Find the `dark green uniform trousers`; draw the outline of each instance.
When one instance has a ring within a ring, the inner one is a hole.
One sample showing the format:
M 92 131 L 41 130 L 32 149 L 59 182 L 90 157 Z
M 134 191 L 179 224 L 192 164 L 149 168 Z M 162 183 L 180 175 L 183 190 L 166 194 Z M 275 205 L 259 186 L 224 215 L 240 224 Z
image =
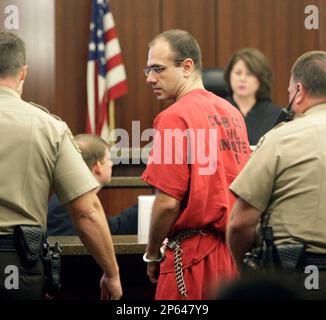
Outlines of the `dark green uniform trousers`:
M 0 251 L 0 300 L 38 300 L 43 299 L 45 295 L 44 284 L 44 270 L 42 261 L 39 261 L 34 267 L 29 269 L 25 268 L 21 265 L 20 260 L 16 252 L 12 251 L 4 252 L 6 251 Z

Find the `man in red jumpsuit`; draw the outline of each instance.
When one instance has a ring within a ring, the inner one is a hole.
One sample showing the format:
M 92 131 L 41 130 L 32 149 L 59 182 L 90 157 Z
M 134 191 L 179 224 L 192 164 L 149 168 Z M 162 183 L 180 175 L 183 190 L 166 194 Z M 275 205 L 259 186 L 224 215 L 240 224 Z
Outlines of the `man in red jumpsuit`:
M 154 122 L 154 142 L 147 167 L 142 177 L 148 183 L 158 190 L 154 204 L 151 219 L 148 244 L 144 258 L 147 263 L 147 274 L 153 283 L 158 282 L 155 299 L 210 299 L 219 282 L 236 276 L 236 269 L 225 242 L 225 228 L 234 199 L 227 188 L 248 160 L 250 152 L 245 124 L 240 113 L 225 100 L 204 89 L 201 77 L 201 53 L 197 41 L 187 32 L 180 30 L 170 30 L 156 36 L 149 46 L 147 66 L 144 70 L 147 80 L 159 100 L 173 100 L 173 104 L 157 116 Z

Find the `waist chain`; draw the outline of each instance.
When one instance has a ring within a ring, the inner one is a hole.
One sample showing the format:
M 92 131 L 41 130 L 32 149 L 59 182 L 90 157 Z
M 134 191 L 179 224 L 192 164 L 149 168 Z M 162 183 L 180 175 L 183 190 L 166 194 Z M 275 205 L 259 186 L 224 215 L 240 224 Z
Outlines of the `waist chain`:
M 186 239 L 191 237 L 197 234 L 208 235 L 203 229 L 194 228 L 190 229 L 186 229 L 181 231 L 173 237 L 168 239 L 163 248 L 168 248 L 174 251 L 174 270 L 176 275 L 176 279 L 177 285 L 179 292 L 182 297 L 188 297 L 187 292 L 183 274 L 182 254 L 183 252 L 181 248 L 181 242 Z M 208 232 L 211 229 L 207 229 Z

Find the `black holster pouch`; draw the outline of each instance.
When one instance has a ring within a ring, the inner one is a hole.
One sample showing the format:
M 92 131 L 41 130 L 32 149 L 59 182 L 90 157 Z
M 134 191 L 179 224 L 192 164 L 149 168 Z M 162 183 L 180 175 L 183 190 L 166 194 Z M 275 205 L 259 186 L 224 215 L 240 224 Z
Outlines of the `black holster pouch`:
M 263 272 L 267 271 L 268 272 L 275 270 L 275 259 L 274 261 L 275 253 L 275 248 L 273 244 L 273 232 L 272 227 L 264 226 L 262 229 L 262 235 L 263 239 L 262 246 L 260 250 L 254 249 L 253 251 L 246 253 L 245 257 L 243 261 L 244 262 L 243 271 L 245 272 L 258 271 Z
M 297 244 L 291 244 L 279 245 L 275 246 L 276 250 L 276 258 L 275 256 L 276 263 L 278 263 L 282 270 L 288 273 L 294 272 L 295 270 L 299 270 L 302 265 L 304 258 L 305 250 L 305 246 L 302 242 Z
M 21 262 L 22 266 L 29 269 L 34 267 L 41 258 L 42 254 L 44 238 L 44 234 L 43 230 L 41 226 L 29 225 L 16 225 L 14 228 L 14 238 L 15 246 L 16 250 Z
M 271 270 L 275 268 L 274 260 L 275 252 L 275 248 L 273 242 L 273 231 L 272 227 L 268 226 L 266 226 L 262 228 L 262 235 L 264 242 L 264 246 L 261 255 L 261 259 L 260 263 L 261 267 Z
M 61 267 L 61 260 L 60 256 L 61 248 L 57 241 L 54 246 L 50 246 L 48 242 L 45 242 L 43 247 L 44 251 L 43 255 L 45 274 L 46 292 L 51 296 L 53 296 L 59 292 L 61 287 L 61 281 L 60 277 Z
M 18 225 L 14 227 L 14 237 L 15 247 L 22 266 L 29 269 L 34 267 L 39 260 L 43 260 L 46 291 L 51 296 L 57 294 L 61 286 L 60 279 L 61 262 L 60 257 L 61 248 L 57 241 L 54 246 L 50 246 L 46 240 L 44 232 L 42 227 L 38 225 Z
M 304 259 L 305 253 L 305 247 L 304 243 L 290 244 L 278 245 L 274 245 L 273 236 L 273 231 L 272 227 L 268 226 L 263 226 L 262 231 L 263 245 L 259 251 L 255 250 L 246 254 L 244 261 L 245 271 L 260 271 L 264 272 L 283 271 L 287 273 L 291 273 L 301 268 Z
M 290 273 L 301 270 L 304 261 L 305 253 L 305 246 L 302 242 L 298 244 L 289 244 L 273 246 L 268 248 L 264 247 L 260 252 L 254 251 L 246 254 L 244 261 L 245 271 L 255 271 L 272 272 L 277 270 L 281 270 L 287 273 Z

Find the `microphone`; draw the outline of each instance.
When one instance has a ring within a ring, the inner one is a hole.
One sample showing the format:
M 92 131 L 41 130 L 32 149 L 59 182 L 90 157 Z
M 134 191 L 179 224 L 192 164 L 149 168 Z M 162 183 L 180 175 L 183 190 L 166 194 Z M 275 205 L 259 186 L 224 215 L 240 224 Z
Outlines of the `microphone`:
M 298 92 L 299 92 L 299 88 L 297 88 L 297 90 L 295 94 L 291 100 L 286 108 L 282 108 L 281 112 L 279 116 L 274 125 L 275 126 L 282 122 L 288 122 L 293 120 L 294 116 L 294 112 L 292 109 L 292 105 L 296 97 Z

